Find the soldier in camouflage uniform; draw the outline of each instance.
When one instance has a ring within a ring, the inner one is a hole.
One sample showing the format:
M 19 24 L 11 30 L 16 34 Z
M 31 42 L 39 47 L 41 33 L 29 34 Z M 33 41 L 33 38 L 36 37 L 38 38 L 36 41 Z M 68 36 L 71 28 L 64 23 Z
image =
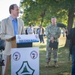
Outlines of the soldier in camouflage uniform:
M 50 41 L 57 41 L 58 43 L 58 38 L 60 37 L 61 31 L 59 27 L 57 27 L 56 21 L 56 17 L 52 17 L 51 20 L 52 23 L 51 24 L 47 26 L 46 30 L 47 40 L 46 53 L 46 63 L 47 63 L 46 67 L 50 66 L 49 65 L 49 63 L 51 59 L 51 54 L 53 51 L 54 64 L 55 67 L 59 66 L 57 64 L 58 57 L 57 59 L 57 53 L 58 49 L 54 49 L 49 47 Z

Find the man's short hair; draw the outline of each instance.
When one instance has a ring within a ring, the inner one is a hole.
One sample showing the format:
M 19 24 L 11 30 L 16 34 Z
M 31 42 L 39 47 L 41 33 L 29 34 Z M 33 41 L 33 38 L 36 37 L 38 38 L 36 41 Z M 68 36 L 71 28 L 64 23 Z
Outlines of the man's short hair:
M 54 15 L 52 18 L 56 18 Z
M 15 8 L 13 7 L 18 5 L 16 4 L 12 4 L 11 6 L 10 4 L 9 11 L 10 15 L 11 14 L 11 10 Z

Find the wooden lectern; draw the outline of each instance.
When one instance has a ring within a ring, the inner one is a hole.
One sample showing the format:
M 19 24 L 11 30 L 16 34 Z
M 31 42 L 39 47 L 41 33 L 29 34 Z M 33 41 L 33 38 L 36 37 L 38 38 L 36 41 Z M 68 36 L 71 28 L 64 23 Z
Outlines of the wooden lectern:
M 12 42 L 11 40 L 11 47 L 13 48 L 17 48 L 16 37 L 17 36 L 15 36 L 11 38 Z

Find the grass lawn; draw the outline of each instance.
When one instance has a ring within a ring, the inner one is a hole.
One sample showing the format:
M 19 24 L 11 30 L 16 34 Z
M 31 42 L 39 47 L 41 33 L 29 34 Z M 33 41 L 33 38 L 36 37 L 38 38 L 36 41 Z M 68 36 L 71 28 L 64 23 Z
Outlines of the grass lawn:
M 68 61 L 68 49 L 67 48 L 63 48 L 63 47 L 59 49 L 58 54 L 58 63 L 59 67 L 57 68 L 52 67 L 50 68 L 45 68 L 45 63 L 46 65 L 45 61 L 45 57 L 46 51 L 41 50 L 42 49 L 42 45 L 40 48 L 40 74 L 41 75 L 70 75 L 71 71 L 71 63 L 72 62 Z M 53 65 L 53 61 L 52 60 L 50 64 Z
M 45 63 L 46 59 L 45 60 L 46 56 L 46 38 L 45 40 L 45 44 L 44 44 L 40 43 L 42 44 L 38 43 L 38 45 L 40 49 L 40 75 L 71 75 L 71 61 L 69 61 L 69 52 L 68 48 L 66 48 L 64 47 L 65 43 L 66 39 L 65 41 L 66 38 L 64 36 L 63 38 L 61 34 L 61 37 L 59 39 L 59 44 L 58 57 L 58 63 L 59 67 L 57 68 L 53 67 L 47 68 L 45 67 L 46 61 Z M 54 63 L 53 62 L 53 58 L 50 64 L 53 65 Z M 33 45 L 36 46 L 37 46 L 37 44 Z
M 35 43 L 33 44 L 34 47 L 36 46 L 39 47 L 40 50 L 39 51 L 40 52 L 40 75 L 71 75 L 71 61 L 68 60 L 69 59 L 68 57 L 69 57 L 69 51 L 68 48 L 65 48 L 64 45 L 65 44 L 65 37 L 62 37 L 62 35 L 59 40 L 59 50 L 58 50 L 58 65 L 60 66 L 58 68 L 55 68 L 55 67 L 46 68 L 45 65 L 47 63 L 45 61 L 46 59 L 45 58 L 46 58 L 46 38 L 45 38 L 45 43 L 43 44 L 43 43 Z M 53 65 L 53 57 L 51 63 L 50 64 Z M 10 71 L 10 70 L 9 70 Z M 10 72 L 9 72 L 10 73 Z

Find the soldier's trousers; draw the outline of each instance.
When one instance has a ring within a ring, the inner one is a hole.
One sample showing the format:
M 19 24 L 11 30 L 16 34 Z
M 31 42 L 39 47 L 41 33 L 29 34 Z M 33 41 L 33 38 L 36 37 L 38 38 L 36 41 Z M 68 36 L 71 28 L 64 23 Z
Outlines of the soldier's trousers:
M 54 62 L 57 62 L 58 61 L 58 57 L 57 53 L 58 49 L 53 49 L 49 47 L 49 43 L 47 43 L 46 48 L 46 62 L 50 62 L 51 58 L 51 54 L 53 54 L 53 58 Z

